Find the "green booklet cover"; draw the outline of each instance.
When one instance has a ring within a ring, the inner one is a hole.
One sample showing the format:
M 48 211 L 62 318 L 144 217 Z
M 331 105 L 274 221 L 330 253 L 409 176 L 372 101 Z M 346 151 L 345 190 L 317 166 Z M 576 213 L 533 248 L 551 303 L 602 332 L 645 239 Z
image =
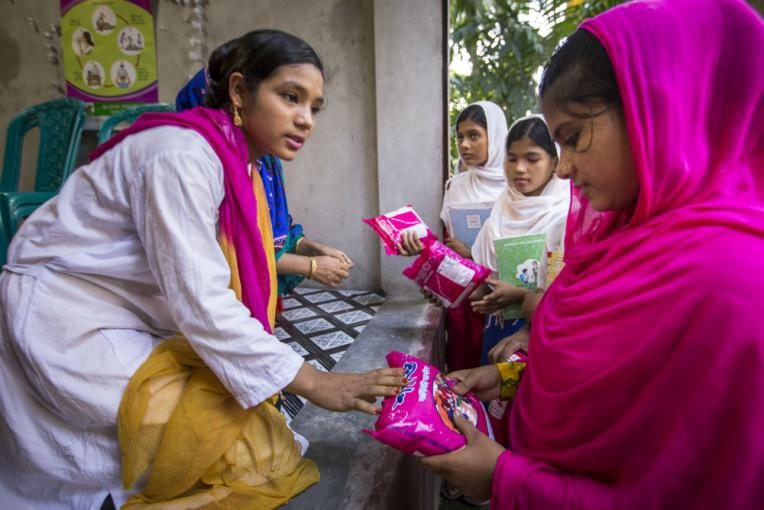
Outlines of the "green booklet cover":
M 546 234 L 531 234 L 499 239 L 494 241 L 499 279 L 516 286 L 531 289 L 544 286 L 544 282 L 546 267 Z M 507 306 L 504 311 L 504 319 L 516 319 L 522 317 L 520 304 Z

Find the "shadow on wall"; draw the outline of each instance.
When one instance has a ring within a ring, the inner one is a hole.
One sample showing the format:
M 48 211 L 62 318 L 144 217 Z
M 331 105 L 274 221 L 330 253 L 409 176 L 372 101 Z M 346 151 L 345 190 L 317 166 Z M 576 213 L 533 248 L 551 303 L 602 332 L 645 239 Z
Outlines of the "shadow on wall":
M 11 37 L 6 30 L 0 28 L 0 60 L 3 64 L 0 68 L 0 90 L 7 88 L 10 82 L 19 75 L 20 68 L 20 61 L 21 55 L 19 46 L 16 40 Z

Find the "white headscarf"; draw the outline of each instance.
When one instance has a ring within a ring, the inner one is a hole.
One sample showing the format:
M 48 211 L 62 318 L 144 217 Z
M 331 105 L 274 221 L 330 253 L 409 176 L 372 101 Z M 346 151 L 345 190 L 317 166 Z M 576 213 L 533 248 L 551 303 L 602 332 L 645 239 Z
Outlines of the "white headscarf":
M 472 254 L 475 261 L 489 268 L 493 271 L 497 272 L 494 240 L 513 236 L 538 233 L 547 233 L 547 251 L 560 251 L 563 247 L 564 235 L 570 201 L 570 183 L 553 175 L 539 196 L 526 196 L 507 183 L 502 194 L 498 197 L 489 217 L 483 226 L 472 248 Z M 518 122 L 534 117 L 544 118 L 536 114 L 516 120 L 512 125 L 513 128 Z
M 487 126 L 488 158 L 483 166 L 467 166 L 460 157 L 460 164 L 467 169 L 447 181 L 440 218 L 448 225 L 448 218 L 451 204 L 460 204 L 488 202 L 493 203 L 506 187 L 506 183 L 503 166 L 505 155 L 504 145 L 507 133 L 507 125 L 505 115 L 499 106 L 492 102 L 486 101 L 472 103 L 481 107 L 485 114 Z

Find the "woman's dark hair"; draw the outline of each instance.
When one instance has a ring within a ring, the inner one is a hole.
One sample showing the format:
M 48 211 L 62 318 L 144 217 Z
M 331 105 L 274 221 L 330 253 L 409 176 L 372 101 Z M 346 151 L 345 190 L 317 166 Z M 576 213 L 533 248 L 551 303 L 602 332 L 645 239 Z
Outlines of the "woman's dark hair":
M 458 129 L 459 124 L 465 121 L 470 121 L 474 122 L 487 130 L 487 122 L 484 109 L 479 105 L 473 104 L 464 109 L 459 115 L 456 122 L 456 126 Z
M 604 47 L 596 37 L 584 29 L 578 29 L 566 41 L 553 55 L 545 66 L 539 87 L 539 96 L 542 101 L 550 100 L 563 111 L 570 114 L 568 106 L 571 102 L 585 105 L 600 104 L 621 107 L 620 93 L 611 61 Z
M 509 152 L 511 144 L 527 136 L 533 143 L 543 149 L 553 159 L 558 158 L 556 147 L 546 124 L 541 118 L 535 117 L 532 117 L 522 120 L 513 125 L 507 134 L 506 143 L 506 152 Z
M 266 79 L 281 65 L 312 64 L 324 75 L 322 62 L 312 47 L 300 38 L 278 30 L 255 30 L 225 43 L 213 51 L 210 57 L 207 70 L 208 76 L 207 91 L 205 95 L 206 105 L 213 108 L 227 107 L 231 102 L 229 95 L 229 79 L 232 73 L 239 72 L 244 76 L 244 83 L 248 91 L 254 96 L 260 83 Z

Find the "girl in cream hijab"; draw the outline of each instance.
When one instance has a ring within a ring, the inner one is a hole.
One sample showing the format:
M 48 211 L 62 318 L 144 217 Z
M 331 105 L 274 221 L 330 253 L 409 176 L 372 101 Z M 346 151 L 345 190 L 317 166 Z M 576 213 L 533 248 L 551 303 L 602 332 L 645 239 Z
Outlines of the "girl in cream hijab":
M 512 124 L 506 140 L 506 159 L 504 167 L 506 174 L 506 185 L 497 199 L 489 218 L 483 226 L 472 249 L 472 258 L 497 273 L 494 240 L 519 235 L 539 233 L 547 233 L 547 251 L 552 252 L 561 250 L 570 199 L 570 184 L 554 174 L 558 160 L 557 151 L 542 116 L 534 114 L 519 119 Z
M 496 201 L 490 216 L 483 226 L 472 248 L 472 253 L 474 260 L 490 268 L 496 277 L 497 266 L 494 240 L 520 235 L 546 233 L 547 252 L 558 252 L 562 249 L 565 227 L 570 201 L 570 184 L 556 176 L 555 171 L 558 161 L 557 150 L 543 118 L 538 115 L 531 115 L 517 120 L 511 126 L 506 141 L 506 158 L 504 167 L 507 185 Z M 527 337 L 521 329 L 525 321 L 502 321 L 494 315 L 489 315 L 483 337 L 482 364 L 489 362 L 489 351 L 498 346 L 490 360 L 508 352 L 502 348 L 508 341 L 500 346 L 496 344 L 519 330 L 514 348 L 519 348 Z M 532 291 L 511 285 L 494 278 L 487 281 L 495 289 L 472 304 L 473 310 L 486 314 L 495 314 L 510 304 L 521 302 Z
M 440 219 L 448 226 L 451 207 L 457 204 L 468 204 L 486 202 L 493 204 L 506 187 L 506 182 L 503 168 L 504 146 L 507 130 L 506 118 L 501 108 L 493 102 L 481 101 L 470 105 L 461 112 L 456 123 L 456 133 L 462 171 L 447 182 Z M 482 315 L 472 310 L 467 301 L 462 306 L 449 309 L 446 325 L 448 341 L 447 346 L 447 363 L 450 370 L 456 370 L 475 367 L 479 364 L 484 319 Z M 423 247 L 414 232 L 403 237 L 398 249 L 400 255 L 412 256 L 421 252 Z M 445 244 L 466 258 L 471 258 L 470 248 L 445 228 Z

